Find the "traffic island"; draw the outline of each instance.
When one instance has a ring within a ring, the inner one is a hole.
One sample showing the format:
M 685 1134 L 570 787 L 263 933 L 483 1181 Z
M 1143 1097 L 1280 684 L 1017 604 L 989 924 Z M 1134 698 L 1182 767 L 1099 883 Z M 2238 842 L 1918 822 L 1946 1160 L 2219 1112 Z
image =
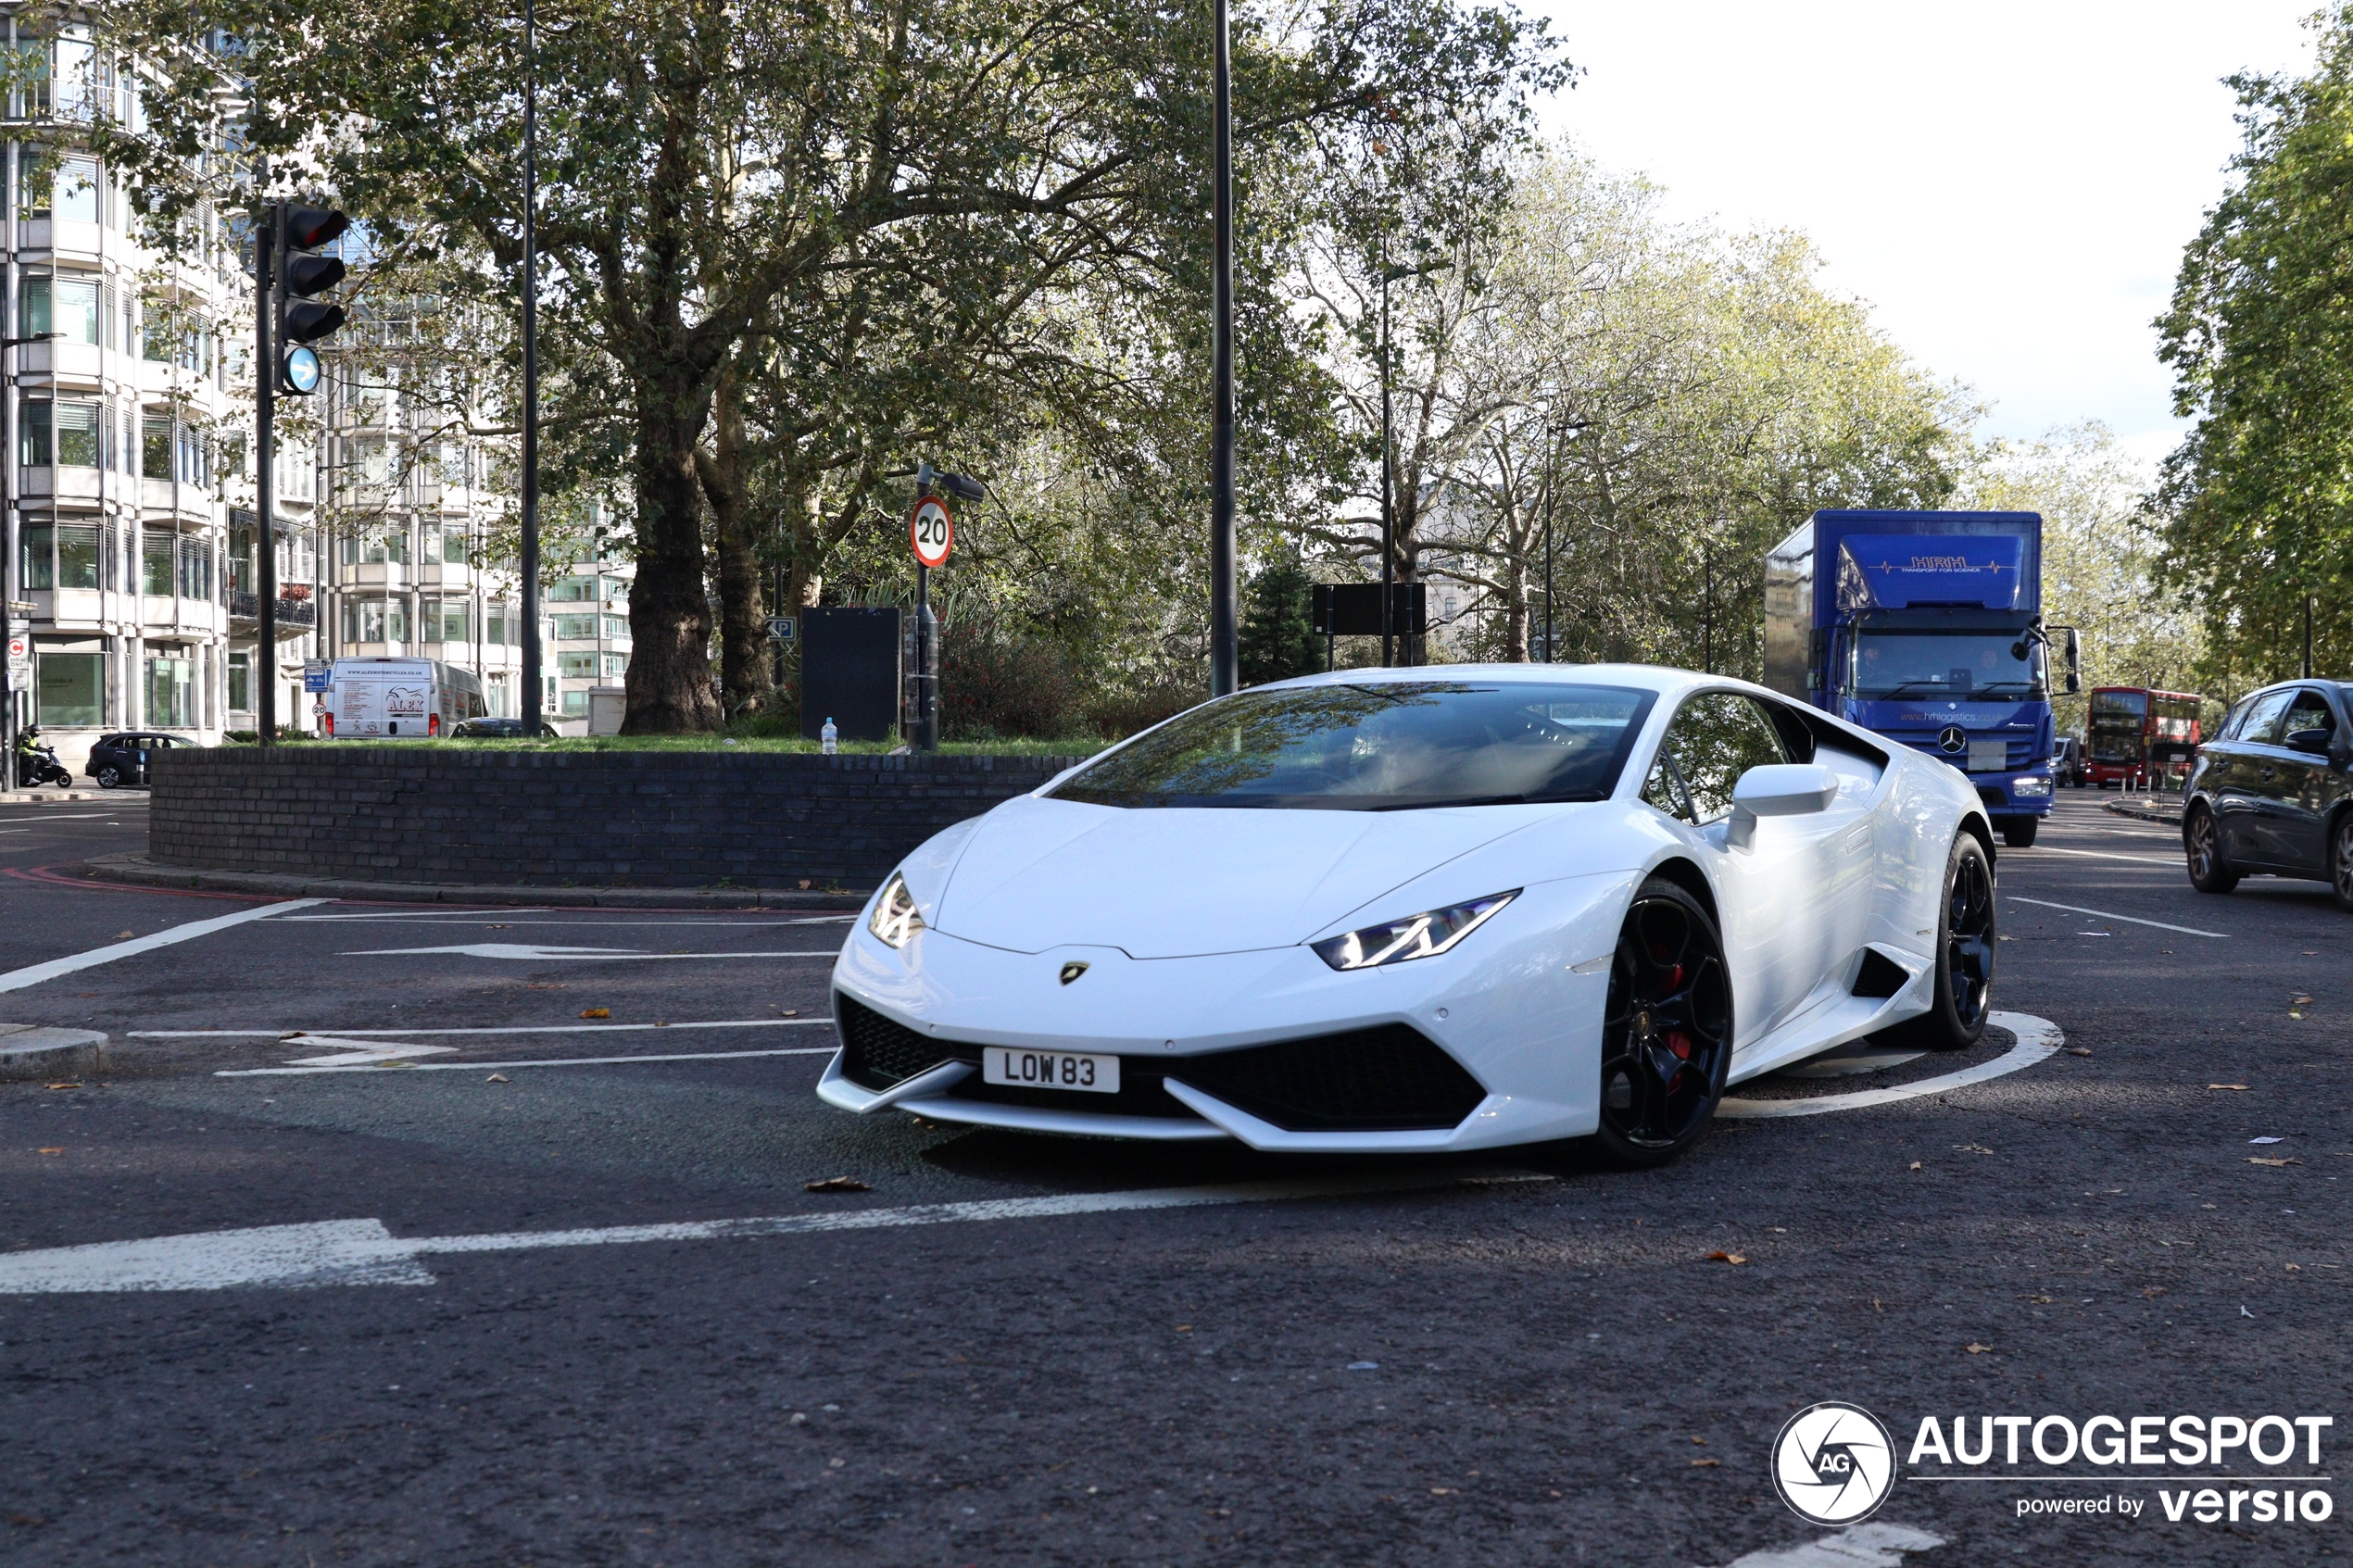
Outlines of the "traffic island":
M 107 1071 L 107 1035 L 97 1031 L 0 1022 L 0 1081 L 46 1081 Z
M 739 907 L 855 907 L 908 853 L 937 832 L 1042 785 L 1084 759 L 1071 756 L 849 754 L 657 750 L 548 751 L 345 745 L 170 751 L 155 758 L 147 854 L 94 859 L 88 872 L 96 880 L 278 895 L 469 903 L 725 904 Z
M 2144 797 L 2137 798 L 2120 798 L 2104 803 L 2104 809 L 2110 813 L 2177 828 L 2182 826 L 2183 818 L 2183 808 L 2178 797 L 2169 802 L 2160 797 Z

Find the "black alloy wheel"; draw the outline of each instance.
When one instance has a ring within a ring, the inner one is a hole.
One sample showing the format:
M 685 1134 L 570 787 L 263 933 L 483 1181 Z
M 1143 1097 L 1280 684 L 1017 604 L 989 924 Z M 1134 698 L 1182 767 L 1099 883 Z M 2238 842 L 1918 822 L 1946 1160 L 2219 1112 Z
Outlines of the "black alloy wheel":
M 2353 913 L 2353 808 L 2339 812 L 2331 829 L 2331 883 L 2335 900 L 2341 909 Z
M 2221 847 L 2219 826 L 2213 811 L 2204 804 L 2193 805 L 2184 820 L 2183 841 L 2189 878 L 2196 891 L 2208 894 L 2229 894 L 2241 879 L 2229 863 Z
M 1651 1168 L 1670 1160 L 1701 1135 L 1722 1094 L 1732 1047 L 1732 997 L 1717 927 L 1695 898 L 1672 882 L 1653 878 L 1642 884 L 1624 921 L 1613 964 L 1604 1019 L 1597 1144 L 1607 1160 L 1625 1168 Z
M 107 764 L 100 768 L 96 775 L 96 781 L 102 788 L 111 790 L 121 786 L 123 781 L 120 770 L 113 764 Z
M 1958 1050 L 1973 1046 L 1982 1036 L 1989 1016 L 1997 933 L 1992 866 L 1985 847 L 1967 830 L 1958 834 L 1949 857 L 1940 910 L 1934 991 L 1930 1011 L 1890 1031 L 1904 1041 L 1937 1050 Z

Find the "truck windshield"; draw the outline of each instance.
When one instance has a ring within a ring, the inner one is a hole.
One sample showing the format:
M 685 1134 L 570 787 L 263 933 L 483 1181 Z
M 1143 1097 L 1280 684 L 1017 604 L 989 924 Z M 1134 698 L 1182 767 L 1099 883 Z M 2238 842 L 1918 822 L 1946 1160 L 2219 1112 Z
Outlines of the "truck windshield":
M 1906 696 L 1991 699 L 2042 699 L 2045 695 L 2041 646 L 2024 642 L 2024 633 L 1999 632 L 1908 633 L 1865 633 L 1857 638 L 1850 671 L 1850 694 L 1865 699 Z
M 1642 690 L 1563 684 L 1390 681 L 1253 690 L 1197 708 L 1092 764 L 1052 791 L 1056 797 L 1124 808 L 1214 807 L 1380 810 L 1444 806 L 1600 800 L 1611 792 L 1655 696 Z

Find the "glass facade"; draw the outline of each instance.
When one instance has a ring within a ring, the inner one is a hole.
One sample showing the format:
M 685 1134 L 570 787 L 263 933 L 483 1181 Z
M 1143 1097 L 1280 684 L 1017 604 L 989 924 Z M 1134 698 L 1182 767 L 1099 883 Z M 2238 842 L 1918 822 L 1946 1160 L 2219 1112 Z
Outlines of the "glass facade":
M 40 653 L 36 664 L 36 721 L 45 727 L 96 726 L 104 724 L 105 657 L 103 653 Z
M 148 725 L 163 728 L 186 728 L 195 726 L 195 660 L 182 653 L 168 652 L 150 655 L 146 660 L 146 688 L 145 721 Z

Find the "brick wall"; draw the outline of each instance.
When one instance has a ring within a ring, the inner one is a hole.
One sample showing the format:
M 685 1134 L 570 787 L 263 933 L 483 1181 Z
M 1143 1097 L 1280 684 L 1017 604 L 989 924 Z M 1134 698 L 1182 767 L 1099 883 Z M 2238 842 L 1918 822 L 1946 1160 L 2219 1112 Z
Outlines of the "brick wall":
M 539 752 L 335 745 L 168 750 L 154 758 L 149 857 L 161 865 L 391 882 L 698 887 L 724 883 L 752 888 L 871 888 L 908 852 L 937 830 L 1033 789 L 1078 759 L 1037 757 L 825 755 L 667 751 Z

